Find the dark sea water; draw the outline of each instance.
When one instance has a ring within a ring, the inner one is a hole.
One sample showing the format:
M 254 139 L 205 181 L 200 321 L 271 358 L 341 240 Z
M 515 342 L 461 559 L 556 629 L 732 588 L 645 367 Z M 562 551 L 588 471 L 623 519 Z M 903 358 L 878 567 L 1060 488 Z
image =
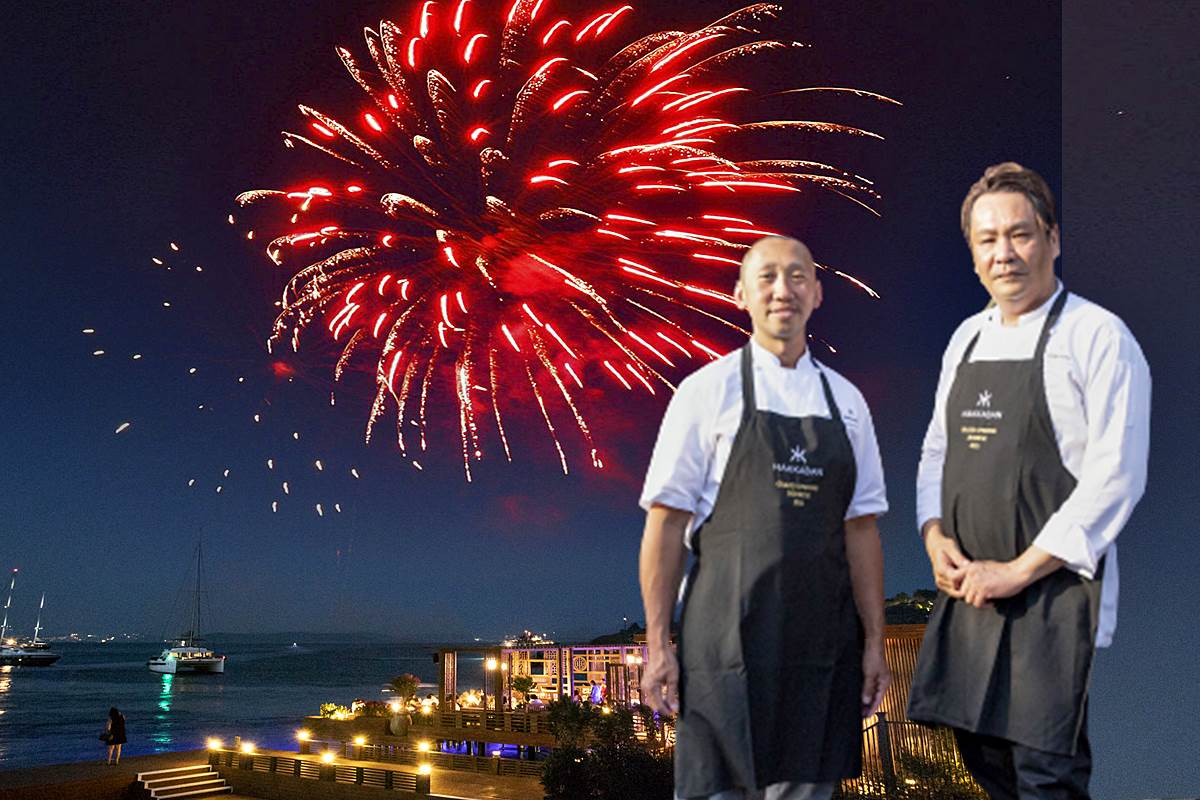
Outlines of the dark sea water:
M 334 702 L 348 706 L 353 699 L 386 700 L 381 688 L 393 676 L 410 671 L 428 683 L 436 683 L 437 672 L 431 647 L 410 644 L 318 643 L 224 643 L 215 638 L 205 644 L 228 657 L 225 675 L 161 675 L 149 672 L 144 662 L 163 648 L 158 643 L 56 644 L 54 650 L 63 656 L 57 664 L 43 668 L 0 668 L 0 770 L 103 758 L 103 745 L 98 739 L 111 705 L 126 715 L 129 740 L 122 754 L 145 754 L 203 748 L 208 737 L 217 736 L 228 742 L 236 735 L 265 748 L 294 749 L 294 734 L 304 715 L 315 714 L 322 703 Z M 472 672 L 483 670 L 464 656 L 460 661 L 462 686 L 469 686 Z

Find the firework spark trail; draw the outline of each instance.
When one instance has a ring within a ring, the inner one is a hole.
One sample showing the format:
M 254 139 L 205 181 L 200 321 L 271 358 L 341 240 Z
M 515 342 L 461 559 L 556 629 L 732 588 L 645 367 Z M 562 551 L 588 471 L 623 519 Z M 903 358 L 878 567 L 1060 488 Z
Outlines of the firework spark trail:
M 460 0 L 416 5 L 408 26 L 388 21 L 364 32 L 370 67 L 345 47 L 336 53 L 371 104 L 346 123 L 310 106 L 299 106 L 306 130 L 284 133 L 286 146 L 304 145 L 334 158 L 332 175 L 292 190 L 254 190 L 238 196 L 241 206 L 266 205 L 274 214 L 267 253 L 273 263 L 291 271 L 268 346 L 286 338 L 297 351 L 303 334 L 320 320 L 342 348 L 334 379 L 370 351 L 377 388 L 365 436 L 390 406 L 396 408 L 399 451 L 408 456 L 404 433 L 411 392 L 418 391 L 414 424 L 426 450 L 429 410 L 454 393 L 465 476 L 486 451 L 476 404 L 488 403 L 506 459 L 514 458 L 498 404 L 502 395 L 516 402 L 527 384 L 551 435 L 564 473 L 569 465 L 551 416 L 570 413 L 596 467 L 603 463 L 578 398 L 573 398 L 562 373 L 580 388 L 655 392 L 652 381 L 674 388 L 658 368 L 673 370 L 717 357 L 719 347 L 703 342 L 700 333 L 715 321 L 738 332 L 745 329 L 727 319 L 733 299 L 726 291 L 742 251 L 770 230 L 753 219 L 753 200 L 778 201 L 781 192 L 821 192 L 847 199 L 876 215 L 879 196 L 870 180 L 823 161 L 768 157 L 737 160 L 747 136 L 775 130 L 879 140 L 875 132 L 823 119 L 754 119 L 754 89 L 729 81 L 750 59 L 807 45 L 767 38 L 757 28 L 779 16 L 780 6 L 752 4 L 694 31 L 662 31 L 622 43 L 635 11 L 624 5 L 574 18 L 558 17 L 545 0 L 516 0 L 502 10 Z M 868 90 L 820 85 L 776 93 L 842 93 L 868 101 L 897 102 Z M 559 389 L 562 405 L 548 403 L 535 372 L 549 377 Z M 829 270 L 875 298 L 874 290 L 845 272 Z M 487 368 L 487 386 L 476 386 L 476 360 Z

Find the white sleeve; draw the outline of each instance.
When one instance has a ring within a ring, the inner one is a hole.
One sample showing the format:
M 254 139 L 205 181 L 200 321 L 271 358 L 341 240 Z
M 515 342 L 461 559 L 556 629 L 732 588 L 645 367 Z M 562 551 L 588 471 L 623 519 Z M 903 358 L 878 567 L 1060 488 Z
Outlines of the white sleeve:
M 639 505 L 647 511 L 655 504 L 695 513 L 705 484 L 712 455 L 711 437 L 703 436 L 704 420 L 712 414 L 704 405 L 702 393 L 694 380 L 684 380 L 667 406 L 647 472 Z
M 942 482 L 947 443 L 946 420 L 946 407 L 950 390 L 969 337 L 973 336 L 976 328 L 967 321 L 953 335 L 943 356 L 935 398 L 933 413 L 924 438 L 917 472 L 916 491 L 917 531 L 921 530 L 927 521 L 942 516 Z
M 1082 359 L 1083 379 L 1081 388 L 1087 417 L 1087 444 L 1076 487 L 1061 506 L 1048 520 L 1032 544 L 1062 560 L 1072 570 L 1091 580 L 1102 556 L 1113 543 L 1145 489 L 1148 457 L 1151 379 L 1148 366 L 1138 344 L 1122 324 L 1116 321 L 1091 339 L 1089 349 Z
M 880 452 L 869 407 L 856 388 L 854 392 L 859 413 L 859 422 L 850 437 L 856 463 L 856 481 L 854 493 L 844 518 L 851 519 L 866 515 L 884 515 L 888 509 L 884 475 Z

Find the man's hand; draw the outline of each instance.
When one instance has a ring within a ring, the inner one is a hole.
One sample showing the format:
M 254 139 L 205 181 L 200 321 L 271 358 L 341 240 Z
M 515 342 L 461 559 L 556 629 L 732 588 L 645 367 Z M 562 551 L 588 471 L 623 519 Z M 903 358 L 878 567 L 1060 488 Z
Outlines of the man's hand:
M 958 599 L 963 598 L 962 583 L 966 574 L 965 569 L 972 562 L 962 553 L 954 539 L 945 535 L 942 529 L 940 520 L 930 519 L 923 527 L 923 537 L 937 587 L 951 597 Z
M 1037 581 L 1064 566 L 1064 562 L 1035 545 L 1031 545 L 1017 558 L 1007 562 L 983 560 L 970 563 L 966 566 L 961 586 L 963 599 L 975 607 L 982 608 L 989 606 L 994 600 L 1012 597 Z
M 648 662 L 642 678 L 642 690 L 645 701 L 655 712 L 673 714 L 679 710 L 678 690 L 679 670 L 677 658 L 671 646 L 671 621 L 686 559 L 684 536 L 691 519 L 691 512 L 654 504 L 647 514 L 639 558 L 639 577 L 646 614 L 646 629 L 648 648 Z
M 678 689 L 679 669 L 675 653 L 668 645 L 656 647 L 650 645 L 647 666 L 643 673 L 641 687 L 644 701 L 658 714 L 677 714 L 679 709 Z
M 864 649 L 863 660 L 863 670 L 864 678 L 861 697 L 862 705 L 862 716 L 866 718 L 872 715 L 879 709 L 885 693 L 892 681 L 892 673 L 884 657 L 884 649 L 882 641 L 868 642 Z
M 967 603 L 978 608 L 989 607 L 994 600 L 1012 597 L 1021 591 L 1028 585 L 1024 576 L 1017 571 L 1014 561 L 1004 562 L 981 560 L 967 564 L 961 586 L 962 599 Z

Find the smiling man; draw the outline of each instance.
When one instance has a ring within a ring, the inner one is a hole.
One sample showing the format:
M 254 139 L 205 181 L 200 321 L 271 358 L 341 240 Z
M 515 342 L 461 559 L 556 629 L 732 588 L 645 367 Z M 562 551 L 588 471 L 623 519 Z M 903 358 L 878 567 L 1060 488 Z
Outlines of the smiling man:
M 1149 441 L 1150 374 L 1142 352 L 1126 326 L 1115 315 L 1065 290 L 1053 274 L 1060 247 L 1054 199 L 1041 176 L 1013 162 L 992 166 L 968 192 L 960 219 L 978 277 L 994 303 L 959 326 L 946 351 L 918 473 L 918 521 L 940 593 L 921 648 L 910 696 L 909 718 L 953 727 L 966 766 L 992 798 L 1087 798 L 1091 767 L 1086 711 L 1094 648 L 1111 643 L 1116 621 L 1117 584 L 1116 539 L 1144 490 Z
M 823 297 L 809 249 L 795 239 L 771 236 L 754 244 L 744 256 L 734 297 L 752 319 L 752 338 L 744 347 L 698 370 L 681 383 L 665 414 L 640 501 L 647 514 L 640 559 L 640 577 L 646 612 L 649 661 L 641 684 L 646 701 L 661 714 L 678 712 L 675 796 L 719 800 L 826 800 L 838 780 L 860 774 L 861 718 L 875 711 L 891 679 L 883 654 L 882 557 L 876 517 L 887 509 L 881 462 L 870 414 L 862 395 L 849 381 L 815 360 L 807 348 L 807 322 Z M 670 625 L 685 563 L 685 540 L 696 556 L 683 601 L 678 659 L 670 644 Z

